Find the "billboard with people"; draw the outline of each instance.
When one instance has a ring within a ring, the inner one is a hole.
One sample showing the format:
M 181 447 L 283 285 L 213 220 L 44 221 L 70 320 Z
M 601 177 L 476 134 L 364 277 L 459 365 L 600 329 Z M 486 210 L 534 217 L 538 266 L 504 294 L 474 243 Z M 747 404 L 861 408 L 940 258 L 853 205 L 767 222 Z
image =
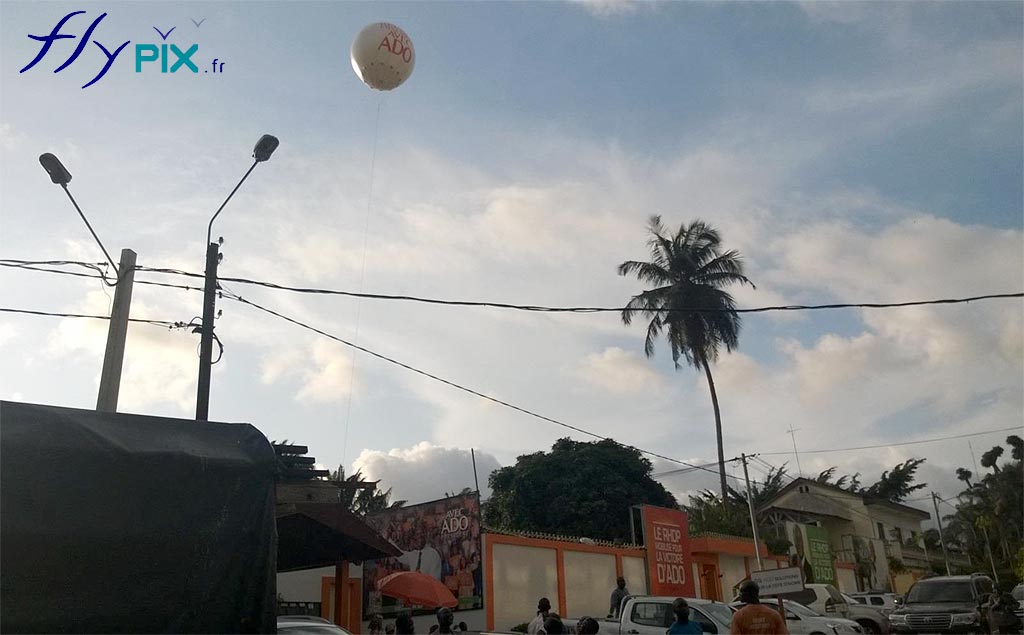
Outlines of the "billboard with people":
M 363 571 L 363 615 L 381 614 L 387 617 L 412 609 L 396 599 L 382 595 L 378 589 L 378 582 L 390 574 L 402 571 L 417 571 L 432 577 L 446 586 L 458 601 L 455 610 L 479 609 L 483 607 L 483 570 L 482 561 L 480 509 L 478 493 L 471 493 L 412 506 L 392 509 L 367 517 L 366 521 L 402 550 L 402 556 L 366 562 Z
M 824 528 L 799 523 L 787 522 L 786 527 L 787 536 L 792 546 L 790 550 L 790 565 L 801 569 L 806 583 L 823 583 L 836 584 L 833 560 L 828 533 Z

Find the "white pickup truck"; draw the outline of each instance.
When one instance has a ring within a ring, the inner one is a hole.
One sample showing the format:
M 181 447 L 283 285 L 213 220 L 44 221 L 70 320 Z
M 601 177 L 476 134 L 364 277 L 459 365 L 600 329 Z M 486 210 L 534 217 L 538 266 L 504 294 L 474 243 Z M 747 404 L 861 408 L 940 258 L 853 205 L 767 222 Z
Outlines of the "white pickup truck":
M 676 597 L 632 596 L 623 601 L 619 620 L 607 619 L 599 620 L 599 635 L 664 635 L 673 622 L 672 603 Z M 728 635 L 732 611 L 726 604 L 704 599 L 686 598 L 690 608 L 690 620 L 699 623 L 704 633 L 715 635 Z M 571 633 L 576 633 L 576 619 L 563 619 L 563 624 L 568 627 Z

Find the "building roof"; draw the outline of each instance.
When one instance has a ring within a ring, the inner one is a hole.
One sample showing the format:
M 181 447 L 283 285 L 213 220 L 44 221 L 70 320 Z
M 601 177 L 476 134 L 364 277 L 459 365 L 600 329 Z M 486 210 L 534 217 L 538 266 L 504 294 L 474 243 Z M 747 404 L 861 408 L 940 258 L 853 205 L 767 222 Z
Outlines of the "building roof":
M 374 529 L 339 503 L 296 502 L 292 503 L 278 504 L 275 512 L 278 534 L 278 571 L 297 570 L 332 565 L 343 560 L 359 562 L 369 560 L 401 555 L 401 550 L 382 536 Z
M 923 520 L 928 520 L 931 516 L 928 512 L 903 504 L 885 500 L 864 498 L 864 504 L 868 506 L 874 506 L 887 507 L 900 512 L 912 514 L 917 516 Z
M 849 491 L 833 484 L 824 483 L 801 477 L 795 479 L 780 490 L 778 494 L 761 506 L 758 511 L 762 512 L 772 508 L 787 509 L 808 513 L 832 516 L 847 520 L 852 518 L 851 514 L 839 501 L 824 495 L 814 496 L 813 503 L 791 501 L 783 505 L 775 504 L 779 499 L 801 485 L 807 485 L 819 488 L 831 490 L 849 497 L 859 498 L 867 506 L 873 506 L 886 507 L 894 511 L 911 514 L 921 519 L 927 519 L 931 516 L 922 510 L 899 503 L 878 499 L 869 498 L 863 494 Z

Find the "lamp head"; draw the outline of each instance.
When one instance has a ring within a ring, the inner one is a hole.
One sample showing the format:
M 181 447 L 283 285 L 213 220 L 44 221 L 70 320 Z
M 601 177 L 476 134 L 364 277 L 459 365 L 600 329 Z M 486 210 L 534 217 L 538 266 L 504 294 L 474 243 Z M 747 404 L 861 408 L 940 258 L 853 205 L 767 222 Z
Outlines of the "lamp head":
M 71 181 L 72 177 L 71 175 L 56 156 L 50 153 L 45 153 L 39 156 L 39 162 L 49 175 L 53 183 L 65 186 Z
M 258 141 L 254 149 L 253 156 L 257 162 L 266 162 L 279 145 L 279 141 L 275 136 L 265 134 Z

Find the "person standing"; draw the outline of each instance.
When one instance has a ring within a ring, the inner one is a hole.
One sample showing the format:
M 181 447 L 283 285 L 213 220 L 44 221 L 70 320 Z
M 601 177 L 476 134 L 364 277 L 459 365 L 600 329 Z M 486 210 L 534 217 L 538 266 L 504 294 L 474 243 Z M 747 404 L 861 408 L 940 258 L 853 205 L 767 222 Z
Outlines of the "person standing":
M 549 599 L 543 596 L 538 602 L 536 617 L 530 622 L 527 628 L 527 635 L 536 635 L 543 629 L 544 623 L 548 616 L 551 610 L 551 605 Z
M 740 585 L 739 592 L 740 601 L 745 604 L 733 616 L 731 624 L 731 635 L 789 635 L 786 623 L 779 611 L 760 604 L 759 597 L 759 586 L 753 580 L 747 580 Z
M 414 635 L 415 631 L 414 623 L 410 615 L 402 614 L 397 617 L 395 621 L 395 628 L 397 635 Z
M 612 591 L 610 599 L 609 618 L 618 618 L 622 602 L 629 594 L 628 590 L 626 587 L 626 580 L 621 576 L 616 579 L 616 588 Z
M 459 632 L 457 628 L 453 630 L 452 625 L 453 625 L 454 617 L 452 610 L 446 607 L 438 608 L 436 615 L 438 623 L 437 632 L 443 635 L 453 635 Z
M 701 635 L 703 631 L 700 625 L 696 622 L 692 622 L 689 618 L 690 612 L 688 604 L 686 600 L 682 598 L 676 598 L 672 604 L 672 611 L 676 619 L 666 632 L 667 635 Z

